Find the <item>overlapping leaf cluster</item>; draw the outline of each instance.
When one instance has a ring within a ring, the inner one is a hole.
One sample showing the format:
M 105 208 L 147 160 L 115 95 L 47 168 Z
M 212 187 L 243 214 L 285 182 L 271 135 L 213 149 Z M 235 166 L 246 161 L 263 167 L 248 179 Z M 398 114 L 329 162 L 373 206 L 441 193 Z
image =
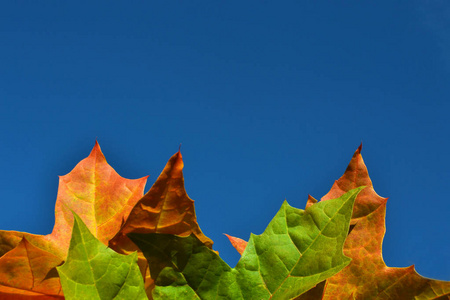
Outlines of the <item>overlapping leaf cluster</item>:
M 384 221 L 386 199 L 378 196 L 374 190 L 358 148 L 346 172 L 333 186 L 330 192 L 319 202 L 309 197 L 305 210 L 294 208 L 285 202 L 261 236 L 251 235 L 249 242 L 229 236 L 233 246 L 243 255 L 235 268 L 229 267 L 212 248 L 212 241 L 204 235 L 197 224 L 193 202 L 184 190 L 183 163 L 180 151 L 172 156 L 149 192 L 143 195 L 147 177 L 134 180 L 122 178 L 109 166 L 97 142 L 90 155 L 79 163 L 68 175 L 61 176 L 55 210 L 55 225 L 51 234 L 45 236 L 13 231 L 0 231 L 0 299 L 250 299 L 447 299 L 450 294 L 450 283 L 421 277 L 412 268 L 388 268 L 382 260 L 381 245 L 385 230 Z

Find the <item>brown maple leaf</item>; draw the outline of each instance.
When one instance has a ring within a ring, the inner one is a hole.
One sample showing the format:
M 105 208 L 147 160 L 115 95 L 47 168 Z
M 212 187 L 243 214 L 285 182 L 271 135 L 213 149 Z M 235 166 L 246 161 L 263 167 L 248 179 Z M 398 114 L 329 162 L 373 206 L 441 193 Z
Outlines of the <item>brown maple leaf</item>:
M 138 250 L 138 263 L 144 276 L 147 294 L 151 299 L 151 292 L 154 286 L 148 264 L 140 249 L 126 236 L 130 233 L 161 233 L 172 234 L 182 236 L 188 236 L 192 233 L 207 246 L 211 249 L 213 242 L 203 234 L 197 222 L 194 206 L 194 201 L 189 198 L 185 190 L 183 174 L 182 172 L 184 165 L 180 151 L 178 151 L 169 160 L 159 177 L 147 193 L 139 201 L 130 213 L 129 217 L 115 237 L 109 242 L 109 246 L 119 253 L 128 254 Z

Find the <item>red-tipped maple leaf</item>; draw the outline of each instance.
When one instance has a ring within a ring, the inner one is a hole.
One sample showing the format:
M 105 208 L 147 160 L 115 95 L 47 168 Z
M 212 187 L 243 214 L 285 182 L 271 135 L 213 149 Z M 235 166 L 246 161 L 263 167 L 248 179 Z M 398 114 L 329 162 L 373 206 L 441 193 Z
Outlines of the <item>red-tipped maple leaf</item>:
M 120 253 L 127 254 L 138 250 L 139 263 L 138 262 L 145 279 L 145 283 L 148 296 L 151 297 L 151 291 L 153 287 L 153 280 L 150 275 L 148 268 L 148 264 L 140 249 L 126 236 L 130 233 L 161 233 L 172 234 L 182 236 L 188 236 L 192 233 L 203 243 L 211 249 L 213 242 L 203 234 L 197 222 L 194 206 L 194 201 L 189 198 L 185 190 L 182 170 L 184 166 L 180 150 L 171 157 L 160 175 L 149 191 L 139 201 L 130 213 L 128 218 L 116 236 L 110 241 L 109 246 Z
M 60 177 L 55 212 L 55 225 L 51 234 L 47 235 L 36 235 L 27 233 L 11 231 L 0 231 L 0 299 L 19 299 L 18 296 L 40 299 L 56 297 L 62 297 L 60 282 L 55 267 L 61 263 L 66 257 L 72 232 L 73 220 L 72 211 L 77 213 L 95 236 L 105 244 L 116 234 L 136 203 L 142 196 L 147 177 L 134 180 L 125 179 L 117 174 L 107 162 L 97 142 L 88 157 L 80 162 L 69 174 Z

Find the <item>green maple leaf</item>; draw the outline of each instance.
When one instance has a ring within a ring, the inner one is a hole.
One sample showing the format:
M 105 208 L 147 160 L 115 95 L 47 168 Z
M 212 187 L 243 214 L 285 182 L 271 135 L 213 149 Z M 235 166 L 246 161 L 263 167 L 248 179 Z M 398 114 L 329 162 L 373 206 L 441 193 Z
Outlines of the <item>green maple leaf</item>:
M 66 299 L 147 299 L 144 287 L 144 282 L 137 263 L 137 253 L 126 255 L 122 255 L 115 252 L 106 246 L 94 237 L 78 215 L 73 212 L 74 222 L 67 261 L 62 266 L 57 267 L 64 293 Z
M 143 252 L 148 261 L 156 286 L 152 293 L 153 299 L 291 299 L 307 291 L 322 281 L 337 273 L 350 263 L 351 259 L 343 255 L 343 244 L 347 235 L 355 198 L 362 189 L 362 187 L 350 191 L 339 198 L 317 203 L 304 210 L 291 207 L 286 201 L 261 236 L 251 235 L 249 242 L 240 260 L 235 268 L 230 267 L 213 251 L 207 247 L 193 235 L 186 237 L 154 233 L 150 234 L 130 233 L 129 237 Z

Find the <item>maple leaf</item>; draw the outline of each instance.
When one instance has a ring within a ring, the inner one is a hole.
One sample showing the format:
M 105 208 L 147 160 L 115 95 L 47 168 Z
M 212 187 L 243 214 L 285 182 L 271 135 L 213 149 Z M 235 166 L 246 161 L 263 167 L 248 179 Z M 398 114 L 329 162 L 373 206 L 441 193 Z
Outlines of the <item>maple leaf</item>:
M 382 243 L 385 232 L 385 215 L 387 198 L 382 198 L 375 192 L 366 167 L 362 158 L 360 146 L 354 154 L 343 176 L 335 182 L 329 193 L 322 197 L 321 201 L 327 201 L 345 193 L 350 190 L 363 185 L 367 187 L 358 195 L 355 204 L 351 224 L 351 230 L 344 244 L 344 254 L 353 259 L 351 263 L 339 273 L 327 280 L 322 299 L 434 299 L 450 296 L 450 282 L 434 280 L 422 277 L 415 271 L 414 266 L 403 268 L 397 268 L 387 267 L 382 258 Z
M 96 238 L 92 234 L 79 216 L 74 213 L 74 223 L 68 256 L 66 262 L 61 266 L 57 267 L 66 299 L 87 299 L 91 300 L 102 299 L 145 299 L 146 297 L 143 280 L 137 262 L 137 253 L 133 253 L 129 255 L 118 254 L 106 246 Z
M 450 283 L 421 277 L 412 267 L 404 268 L 388 268 L 382 259 L 381 246 L 385 231 L 384 219 L 387 199 L 376 195 L 361 155 L 361 146 L 355 153 L 345 173 L 319 202 L 309 195 L 305 210 L 294 209 L 285 203 L 261 236 L 252 235 L 249 242 L 226 235 L 242 256 L 237 266 L 232 270 L 212 249 L 212 241 L 201 232 L 196 219 L 193 200 L 188 197 L 184 187 L 182 156 L 179 151 L 171 157 L 163 171 L 147 194 L 142 196 L 147 177 L 131 180 L 122 178 L 110 167 L 96 142 L 91 154 L 77 165 L 69 174 L 60 177 L 55 213 L 55 225 L 50 235 L 37 235 L 13 231 L 0 231 L 0 299 L 63 299 L 62 282 L 66 298 L 145 298 L 146 293 L 149 297 L 193 299 L 223 297 L 235 299 L 263 298 L 308 300 L 313 299 L 450 299 Z M 127 256 L 120 255 L 107 248 L 106 243 L 120 253 L 138 252 Z M 356 197 L 363 186 L 367 187 Z
M 235 269 L 230 268 L 222 259 L 195 236 L 183 237 L 165 234 L 151 234 L 133 233 L 127 234 L 143 252 L 150 265 L 150 271 L 156 280 L 156 286 L 152 293 L 155 299 L 289 299 L 305 292 L 324 279 L 337 273 L 351 261 L 343 255 L 342 248 L 348 231 L 354 200 L 362 188 L 357 188 L 336 199 L 318 203 L 304 210 L 291 207 L 285 202 L 262 235 L 251 235 L 250 240 Z
M 17 247 L 3 255 L 0 259 L 0 299 L 56 299 L 60 298 L 61 290 L 60 282 L 55 267 L 62 263 L 62 259 L 55 255 L 39 248 L 33 245 L 24 237 L 19 243 Z M 53 295 L 56 297 L 51 297 L 47 294 Z
M 180 151 L 179 151 L 170 158 L 162 172 L 156 181 L 147 193 L 142 197 L 131 211 L 128 218 L 114 238 L 109 242 L 109 246 L 117 252 L 127 254 L 138 250 L 139 262 L 140 267 L 145 279 L 147 293 L 151 298 L 151 291 L 155 285 L 148 269 L 148 264 L 140 249 L 128 238 L 127 234 L 132 233 L 162 233 L 173 234 L 181 236 L 188 236 L 193 233 L 203 244 L 212 249 L 213 242 L 203 234 L 197 222 L 194 206 L 194 201 L 189 198 L 185 190 L 183 173 L 182 172 L 184 165 Z
M 36 235 L 22 232 L 10 231 L 0 231 L 0 271 L 0 295 L 2 299 L 16 299 L 20 295 L 31 298 L 44 296 L 50 299 L 52 295 L 62 297 L 61 286 L 55 269 L 66 257 L 70 241 L 73 223 L 72 211 L 78 214 L 87 225 L 89 229 L 102 243 L 106 244 L 118 231 L 134 205 L 142 196 L 147 177 L 132 180 L 121 178 L 107 162 L 97 141 L 89 156 L 78 164 L 69 174 L 60 177 L 55 212 L 55 223 L 52 233 L 47 235 Z
M 340 272 L 297 298 L 295 300 L 362 299 L 415 299 L 419 300 L 434 299 L 448 299 L 450 295 L 450 282 L 435 280 L 422 277 L 415 271 L 414 266 L 403 268 L 397 268 L 387 267 L 382 258 L 382 242 L 385 232 L 385 215 L 387 198 L 381 197 L 376 193 L 361 155 L 362 144 L 355 152 L 349 165 L 343 176 L 335 182 L 330 191 L 322 198 L 321 202 L 336 198 L 357 187 L 366 186 L 356 199 L 350 224 L 350 231 L 344 246 L 344 254 L 352 258 L 352 262 Z M 237 245 L 234 237 L 230 237 L 234 240 L 233 246 L 239 251 L 245 248 L 246 242 L 242 240 Z M 306 209 L 318 201 L 309 195 Z

